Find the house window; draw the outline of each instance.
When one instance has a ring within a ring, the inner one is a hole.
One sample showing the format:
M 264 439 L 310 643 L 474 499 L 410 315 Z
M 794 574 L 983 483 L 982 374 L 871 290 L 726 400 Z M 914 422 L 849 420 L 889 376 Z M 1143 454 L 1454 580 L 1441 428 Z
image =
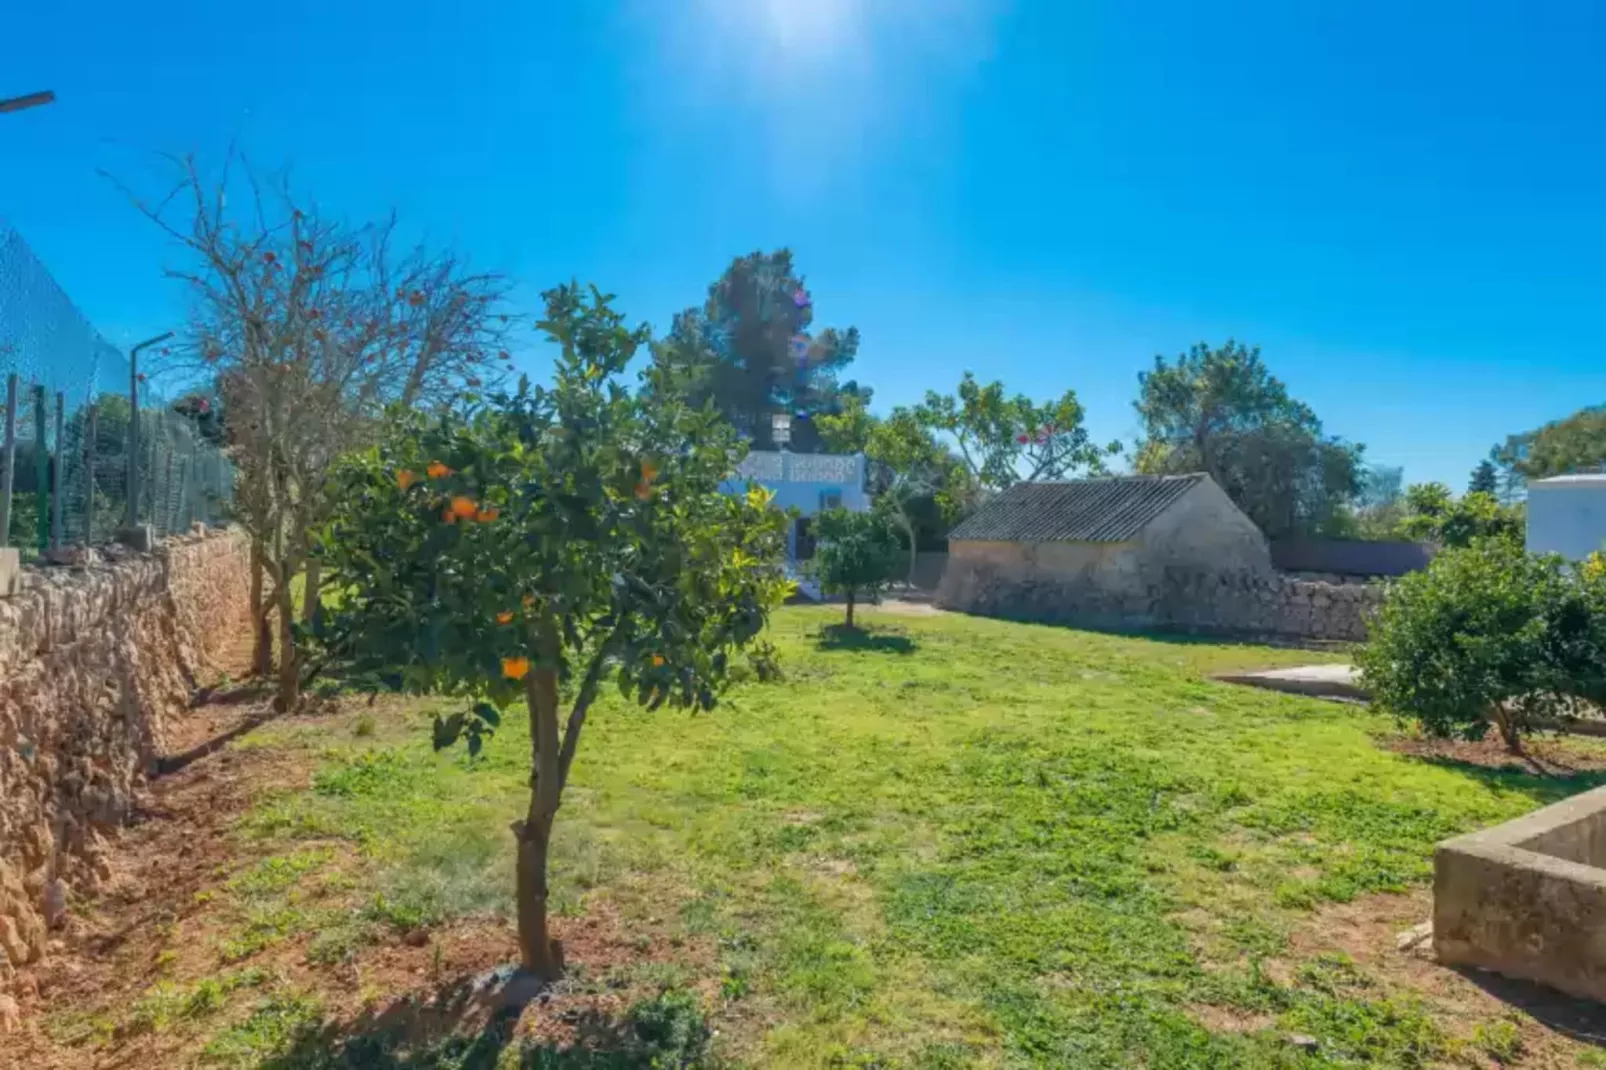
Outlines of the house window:
M 842 492 L 837 489 L 831 489 L 820 492 L 820 507 L 821 511 L 842 507 Z

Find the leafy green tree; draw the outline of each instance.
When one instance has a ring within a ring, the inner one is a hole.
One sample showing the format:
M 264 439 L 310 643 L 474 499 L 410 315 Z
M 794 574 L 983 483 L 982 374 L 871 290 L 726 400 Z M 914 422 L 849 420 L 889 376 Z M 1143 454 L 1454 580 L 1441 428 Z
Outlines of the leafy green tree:
M 692 385 L 694 400 L 711 400 L 723 415 L 756 448 L 773 450 L 772 417 L 780 412 L 794 417 L 789 448 L 798 452 L 818 452 L 822 444 L 814 421 L 837 412 L 853 397 L 868 401 L 870 390 L 840 376 L 856 355 L 860 339 L 856 328 L 813 330 L 814 306 L 803 277 L 796 272 L 789 249 L 770 253 L 756 252 L 735 259 L 722 276 L 711 285 L 704 305 L 676 315 L 669 335 L 659 347 L 662 360 L 678 367 Z
M 886 511 L 904 533 L 909 550 L 908 581 L 914 584 L 918 559 L 917 519 L 922 501 L 934 501 L 945 520 L 950 520 L 970 496 L 968 474 L 960 463 L 938 443 L 915 411 L 901 406 L 871 428 L 865 448 L 866 458 L 880 469 L 876 506 Z
M 1606 653 L 1606 583 L 1571 569 L 1556 555 L 1530 555 L 1508 540 L 1488 540 L 1440 554 L 1426 570 L 1406 576 L 1394 586 L 1358 658 L 1366 687 L 1381 708 L 1418 721 L 1426 731 L 1437 736 L 1480 739 L 1493 725 L 1510 751 L 1520 752 L 1522 739 L 1540 720 L 1576 714 L 1582 701 L 1601 701 Z
M 808 574 L 828 593 L 842 595 L 846 604 L 845 626 L 853 629 L 855 604 L 862 598 L 874 603 L 897 575 L 901 564 L 901 549 L 895 532 L 884 515 L 878 512 L 855 512 L 840 508 L 823 511 L 815 519 L 817 549 L 807 565 Z
M 1402 538 L 1400 526 L 1405 514 L 1405 500 L 1402 468 L 1394 466 L 1367 465 L 1361 473 L 1360 492 L 1353 503 L 1346 523 L 1334 525 L 1332 535 L 1373 540 L 1391 540 Z
M 1412 485 L 1406 493 L 1406 512 L 1400 523 L 1400 533 L 1410 539 L 1433 542 L 1445 547 L 1464 548 L 1484 539 L 1497 539 L 1519 545 L 1523 543 L 1524 525 L 1522 510 L 1517 507 L 1503 505 L 1491 493 L 1471 492 L 1457 499 L 1446 485 L 1437 482 Z
M 1134 405 L 1145 429 L 1137 454 L 1139 471 L 1154 474 L 1206 471 L 1269 537 L 1326 533 L 1342 523 L 1363 487 L 1362 447 L 1324 436 L 1321 424 L 1309 406 L 1289 396 L 1285 385 L 1270 373 L 1259 352 L 1230 340 L 1218 349 L 1200 343 L 1171 362 L 1157 355 L 1153 369 L 1139 374 L 1140 394 Z
M 866 452 L 871 435 L 881 422 L 870 412 L 867 399 L 859 394 L 848 394 L 843 397 L 837 411 L 823 414 L 815 418 L 814 425 L 822 451 L 834 454 L 854 454 Z
M 1092 443 L 1084 424 L 1085 412 L 1072 389 L 1053 401 L 1039 404 L 1024 394 L 1008 395 L 999 380 L 982 386 L 968 370 L 952 396 L 928 391 L 923 402 L 912 411 L 914 420 L 951 443 L 972 484 L 982 492 L 1003 490 L 1017 482 L 1062 479 L 1080 471 L 1102 473 L 1105 456 L 1120 451 L 1119 443 L 1102 448 Z
M 1485 457 L 1474 469 L 1469 480 L 1468 492 L 1495 496 L 1499 489 L 1499 474 L 1492 460 Z
M 405 412 L 381 445 L 344 464 L 336 475 L 338 511 L 320 538 L 328 576 L 341 595 L 326 624 L 325 641 L 351 675 L 403 690 L 459 696 L 467 708 L 435 722 L 437 748 L 465 739 L 472 755 L 499 726 L 504 709 L 521 698 L 530 710 L 532 787 L 527 813 L 515 826 L 517 905 L 522 965 L 544 979 L 562 972 L 561 951 L 547 929 L 547 862 L 554 821 L 588 714 L 608 680 L 650 710 L 665 705 L 710 709 L 741 654 L 762 678 L 775 673 L 771 650 L 760 638 L 770 610 L 784 597 L 785 518 L 760 487 L 738 496 L 719 491 L 743 451 L 733 432 L 712 410 L 694 408 L 664 388 L 665 369 L 655 364 L 645 374 L 647 389 L 629 390 L 619 379 L 647 332 L 629 329 L 602 294 L 566 286 L 547 293 L 543 329 L 561 348 L 551 388 L 529 386 L 435 417 Z
M 1569 416 L 1546 424 L 1534 430 L 1511 436 L 1493 451 L 1491 460 L 1516 481 L 1536 480 L 1563 474 L 1606 470 L 1606 404 L 1583 408 Z

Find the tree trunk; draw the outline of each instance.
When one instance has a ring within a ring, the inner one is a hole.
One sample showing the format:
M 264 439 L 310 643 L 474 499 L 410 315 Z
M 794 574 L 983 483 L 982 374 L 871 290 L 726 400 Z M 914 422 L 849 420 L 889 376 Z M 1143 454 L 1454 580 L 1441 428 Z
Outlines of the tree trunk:
M 261 543 L 253 538 L 251 549 L 251 584 L 250 599 L 253 622 L 254 643 L 252 663 L 254 675 L 265 680 L 271 673 L 273 657 L 273 640 L 269 620 L 272 606 L 264 601 L 264 567 Z
M 276 694 L 274 701 L 275 708 L 283 712 L 293 711 L 299 703 L 300 693 L 299 658 L 293 630 L 295 619 L 291 588 L 286 577 L 278 583 L 276 592 L 278 608 L 279 653 Z
M 321 615 L 321 561 L 316 558 L 310 558 L 306 564 L 304 572 L 304 586 L 302 616 L 303 623 L 309 626 L 314 626 Z
M 910 588 L 915 587 L 918 557 L 916 537 L 914 526 L 906 511 L 900 506 L 898 515 L 902 523 L 909 542 L 909 550 L 910 558 L 909 563 L 908 584 Z
M 1521 756 L 1523 753 L 1517 719 L 1508 711 L 1497 708 L 1494 715 L 1496 725 L 1508 752 L 1513 755 Z
M 548 862 L 551 832 L 561 797 L 557 662 L 558 646 L 554 625 L 548 624 L 533 636 L 539 655 L 538 666 L 526 678 L 526 697 L 530 712 L 532 769 L 530 801 L 526 819 L 513 827 L 518 841 L 516 893 L 521 965 L 525 971 L 546 982 L 563 976 L 562 944 L 552 937 L 548 922 Z
M 855 596 L 854 592 L 850 591 L 846 595 L 846 628 L 851 629 L 855 627 L 854 620 Z

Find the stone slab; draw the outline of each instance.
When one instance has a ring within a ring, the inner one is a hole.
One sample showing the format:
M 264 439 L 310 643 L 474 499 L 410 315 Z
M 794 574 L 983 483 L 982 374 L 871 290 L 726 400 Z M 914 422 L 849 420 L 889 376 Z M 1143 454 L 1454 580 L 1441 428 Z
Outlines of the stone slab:
M 1354 666 L 1343 664 L 1322 664 L 1316 665 L 1219 675 L 1214 678 L 1223 682 L 1257 687 L 1287 693 L 1364 702 L 1368 697 L 1361 685 L 1359 672 Z

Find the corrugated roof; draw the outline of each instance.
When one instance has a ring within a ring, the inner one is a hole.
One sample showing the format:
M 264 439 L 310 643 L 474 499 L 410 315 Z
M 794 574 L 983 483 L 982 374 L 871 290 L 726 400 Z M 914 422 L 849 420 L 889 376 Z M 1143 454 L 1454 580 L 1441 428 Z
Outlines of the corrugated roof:
M 949 540 L 966 540 L 1039 542 L 1066 541 L 1122 542 L 1133 538 L 1160 514 L 1207 477 L 1200 473 L 1174 476 L 1128 476 L 1061 482 L 1018 483 L 997 495 L 949 533 Z

